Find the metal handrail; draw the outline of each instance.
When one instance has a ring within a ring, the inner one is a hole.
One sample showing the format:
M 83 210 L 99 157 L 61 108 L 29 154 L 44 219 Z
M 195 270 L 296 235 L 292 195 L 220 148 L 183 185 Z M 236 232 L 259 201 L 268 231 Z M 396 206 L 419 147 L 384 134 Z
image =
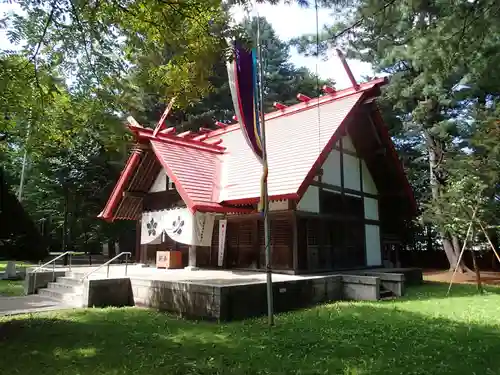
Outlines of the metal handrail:
M 66 255 L 70 254 L 74 254 L 76 252 L 71 251 L 67 251 L 59 255 L 48 262 L 38 267 L 32 271 L 33 273 L 36 272 L 41 269 L 61 258 Z M 70 269 L 71 267 L 71 260 L 70 262 Z
M 109 267 L 110 263 L 122 256 L 126 254 L 125 263 L 126 261 L 125 268 L 125 276 L 127 276 L 128 261 L 128 257 L 132 255 L 131 252 L 121 252 L 121 253 L 117 255 L 100 266 L 84 275 L 81 279 L 82 280 L 83 280 L 89 277 L 90 275 L 99 270 L 105 266 L 107 266 L 107 278 L 109 278 Z
M 59 259 L 67 255 L 70 255 L 69 258 L 69 269 L 71 272 L 71 255 L 76 252 L 71 251 L 67 251 L 63 253 L 54 258 L 48 262 L 36 268 L 32 271 L 30 272 L 34 275 L 33 278 L 33 284 L 35 289 L 36 287 L 36 275 L 39 270 L 43 269 L 48 265 L 52 263 L 52 273 L 53 271 L 52 281 L 56 280 L 55 279 L 55 262 Z

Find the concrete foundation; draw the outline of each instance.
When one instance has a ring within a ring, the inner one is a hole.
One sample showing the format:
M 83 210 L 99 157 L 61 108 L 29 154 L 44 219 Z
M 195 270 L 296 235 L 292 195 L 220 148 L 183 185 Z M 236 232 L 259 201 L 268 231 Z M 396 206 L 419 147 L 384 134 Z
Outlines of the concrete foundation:
M 380 299 L 380 278 L 372 276 L 350 275 L 342 275 L 342 279 L 343 293 L 342 295 L 343 299 L 352 300 L 370 300 L 375 301 Z
M 50 285 L 66 288 L 81 285 L 82 294 L 78 294 L 78 306 L 90 307 L 119 306 L 137 305 L 174 313 L 184 317 L 220 321 L 230 321 L 265 315 L 267 310 L 266 275 L 258 272 L 202 269 L 198 271 L 149 269 L 138 266 L 129 266 L 128 277 L 124 277 L 124 267 L 117 266 L 110 268 L 110 278 L 106 277 L 106 270 L 95 272 L 91 279 L 83 281 L 74 270 L 58 282 Z M 273 274 L 273 285 L 274 309 L 276 313 L 288 311 L 322 303 L 341 300 L 380 300 L 382 291 L 384 297 L 395 297 L 404 295 L 406 279 L 405 274 L 389 272 L 385 270 L 368 269 L 343 273 L 316 275 L 289 275 Z M 36 286 L 32 274 L 28 274 L 26 284 L 31 293 L 46 286 L 54 278 L 52 272 L 39 272 L 36 276 Z M 65 269 L 55 272 L 55 277 L 65 275 Z M 415 274 L 413 280 L 418 280 Z
M 221 291 L 219 286 L 206 285 L 183 282 L 156 280 L 151 280 L 131 279 L 131 283 L 134 305 L 154 308 L 159 310 L 177 313 L 184 316 L 218 320 L 220 316 Z
M 404 295 L 406 280 L 405 275 L 400 273 L 381 272 L 373 271 L 357 271 L 356 274 L 361 276 L 378 278 L 382 287 L 386 290 L 390 291 L 395 295 L 393 296 L 399 297 Z
M 132 279 L 131 283 L 134 302 L 136 305 L 154 308 L 175 313 L 187 317 L 226 321 L 242 319 L 263 315 L 267 312 L 266 283 L 250 283 L 235 285 L 218 285 L 198 283 Z M 342 276 L 331 275 L 325 277 L 309 279 L 285 281 L 273 283 L 274 305 L 276 312 L 283 312 L 317 303 L 339 300 L 342 296 Z
M 133 306 L 134 304 L 130 278 L 116 278 L 114 279 L 97 279 L 85 280 L 83 284 L 82 307 L 128 306 Z
M 55 278 L 65 276 L 66 271 L 62 270 L 56 270 L 55 272 L 51 271 L 40 271 L 33 273 L 28 271 L 25 278 L 24 285 L 24 291 L 25 295 L 35 294 L 39 289 L 46 288 L 49 282 L 54 282 Z

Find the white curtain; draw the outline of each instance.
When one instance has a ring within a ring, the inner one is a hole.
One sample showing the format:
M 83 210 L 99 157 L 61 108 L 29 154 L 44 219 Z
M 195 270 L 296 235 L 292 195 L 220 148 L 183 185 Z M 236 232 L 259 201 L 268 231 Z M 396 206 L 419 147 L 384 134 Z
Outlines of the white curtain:
M 165 220 L 166 217 L 165 212 L 167 211 L 151 211 L 149 212 L 143 212 L 142 216 L 141 225 L 141 244 L 157 244 L 161 243 L 161 238 L 167 224 Z
M 203 246 L 210 246 L 211 242 L 215 218 L 213 214 L 196 212 L 194 215 L 186 208 L 174 208 L 176 209 L 158 211 L 144 212 L 142 216 L 141 244 L 153 244 L 160 243 L 162 233 L 165 232 L 170 238 L 179 243 L 190 245 Z

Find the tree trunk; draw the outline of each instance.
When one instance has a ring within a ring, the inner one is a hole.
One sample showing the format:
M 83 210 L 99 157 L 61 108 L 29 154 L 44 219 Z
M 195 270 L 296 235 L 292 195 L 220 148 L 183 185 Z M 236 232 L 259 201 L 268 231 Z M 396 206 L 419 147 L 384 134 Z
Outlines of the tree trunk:
M 429 252 L 434 250 L 433 245 L 431 228 L 430 225 L 426 225 L 426 248 Z
M 493 230 L 487 229 L 488 235 L 494 247 L 498 254 L 500 248 L 499 243 L 499 239 L 496 230 Z M 492 258 L 492 270 L 497 270 L 499 265 L 498 261 L 494 252 L 492 250 L 490 251 Z
M 453 249 L 455 254 L 456 260 L 458 260 L 460 256 L 462 249 L 461 247 L 459 238 L 455 235 L 452 236 L 452 241 Z M 459 272 L 472 272 L 472 271 L 465 263 L 463 256 L 462 257 L 459 266 Z
M 68 210 L 69 190 L 68 188 L 65 184 L 64 189 L 64 210 L 63 217 L 62 238 L 62 251 L 65 252 L 67 251 L 67 243 L 68 239 L 67 237 L 68 215 Z M 64 259 L 64 265 L 68 265 L 68 257 L 67 255 L 63 257 Z
M 115 255 L 116 257 L 116 243 L 114 239 L 110 240 L 108 240 L 108 255 L 109 259 L 112 259 Z
M 473 264 L 474 269 L 476 277 L 477 289 L 480 294 L 484 293 L 483 292 L 482 284 L 481 279 L 480 272 L 477 264 L 475 252 L 473 249 L 471 249 L 471 253 Z
M 450 271 L 455 271 L 455 268 L 457 268 L 457 272 L 462 273 L 466 272 L 465 271 L 459 263 L 457 266 L 458 256 L 459 255 L 456 255 L 454 247 L 452 241 L 446 233 L 440 231 L 439 233 L 443 243 L 443 247 L 447 257 L 450 264 Z
M 426 131 L 424 131 L 429 159 L 430 187 L 431 187 L 432 199 L 434 203 L 438 202 L 444 188 L 444 183 L 442 162 L 444 157 L 444 146 L 442 141 L 434 137 Z M 465 272 L 466 268 L 463 263 L 462 259 L 458 265 L 457 263 L 461 250 L 459 246 L 458 238 L 450 236 L 444 229 L 440 228 L 438 232 L 442 242 L 444 250 L 450 265 L 450 271 Z M 438 207 L 437 212 L 437 216 L 442 215 Z M 458 247 L 454 246 L 458 244 Z

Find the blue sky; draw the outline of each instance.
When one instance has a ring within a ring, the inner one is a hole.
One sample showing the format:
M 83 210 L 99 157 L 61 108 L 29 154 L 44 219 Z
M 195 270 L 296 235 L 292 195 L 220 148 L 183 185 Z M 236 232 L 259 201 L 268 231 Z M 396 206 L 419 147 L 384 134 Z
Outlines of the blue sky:
M 286 41 L 305 34 L 316 34 L 316 13 L 314 8 L 302 8 L 297 5 L 282 5 L 259 4 L 257 10 L 260 16 L 263 16 L 271 23 L 277 34 L 282 40 Z M 291 59 L 294 64 L 298 66 L 304 66 L 308 68 L 313 72 L 317 70 L 319 75 L 324 78 L 334 78 L 337 90 L 343 88 L 350 86 L 350 82 L 344 71 L 341 63 L 333 51 L 329 51 L 327 57 L 326 61 L 312 57 L 306 57 L 293 50 L 291 52 Z M 373 75 L 370 64 L 354 60 L 349 60 L 349 65 L 356 79 L 360 80 L 362 76 Z M 321 30 L 323 26 L 332 23 L 333 17 L 330 10 L 320 10 L 318 14 L 319 28 Z M 241 8 L 234 10 L 233 14 L 237 21 L 241 20 L 247 13 Z
M 264 16 L 273 26 L 278 36 L 285 41 L 306 34 L 314 34 L 316 31 L 316 17 L 315 10 L 311 8 L 307 9 L 302 8 L 297 5 L 280 5 L 258 4 L 257 9 L 259 15 Z M 337 89 L 348 87 L 350 83 L 345 73 L 339 60 L 335 55 L 333 51 L 330 51 L 326 61 L 315 58 L 302 56 L 292 49 L 291 60 L 296 66 L 304 66 L 308 68 L 313 72 L 318 72 L 321 77 L 326 78 L 333 78 L 336 82 Z M 349 64 L 353 73 L 358 80 L 363 76 L 373 74 L 369 64 L 360 62 L 355 60 L 350 60 Z M 330 23 L 333 18 L 329 10 L 320 10 L 318 16 L 320 29 L 326 24 Z M 9 11 L 19 11 L 18 4 L 0 3 L 0 16 Z M 10 46 L 7 40 L 4 32 L 0 29 L 0 48 L 4 49 Z M 233 13 L 236 21 L 240 20 L 247 14 L 242 8 L 236 8 Z

